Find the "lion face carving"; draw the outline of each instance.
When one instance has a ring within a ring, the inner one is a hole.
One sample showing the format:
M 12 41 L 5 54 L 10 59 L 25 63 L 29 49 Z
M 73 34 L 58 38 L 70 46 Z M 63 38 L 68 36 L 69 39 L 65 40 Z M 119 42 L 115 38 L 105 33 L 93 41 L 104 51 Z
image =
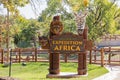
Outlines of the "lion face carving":
M 60 30 L 59 25 L 55 25 L 57 26 L 54 26 L 54 30 L 53 30 L 55 34 L 59 34 Z
M 53 34 L 58 35 L 56 34 L 61 34 L 62 30 L 63 30 L 63 26 L 61 21 L 60 20 L 59 16 L 54 16 L 53 20 L 50 25 L 50 32 Z

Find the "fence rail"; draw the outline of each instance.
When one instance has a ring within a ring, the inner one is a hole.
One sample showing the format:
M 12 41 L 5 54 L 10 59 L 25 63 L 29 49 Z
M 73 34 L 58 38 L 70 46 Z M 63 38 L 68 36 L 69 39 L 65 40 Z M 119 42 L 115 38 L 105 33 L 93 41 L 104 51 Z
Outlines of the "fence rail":
M 12 62 L 19 62 L 20 63 L 22 61 L 33 61 L 37 62 L 39 58 L 38 59 L 38 55 L 44 53 L 44 54 L 48 53 L 48 50 L 46 49 L 42 50 L 44 49 L 30 48 L 15 48 L 17 49 L 12 49 L 8 52 L 11 54 L 12 54 Z M 3 49 L 0 49 L 0 62 L 3 63 L 9 59 L 10 58 L 6 58 L 7 51 Z
M 108 64 L 115 64 L 120 65 L 120 47 L 104 47 L 100 49 L 99 50 L 95 48 L 88 52 L 90 53 L 87 55 L 89 55 L 88 60 L 90 64 L 99 64 L 103 65 Z M 104 50 L 101 50 L 102 49 Z
M 87 59 L 88 60 L 90 64 L 95 64 L 93 63 L 97 64 L 98 63 L 102 65 L 100 66 L 104 66 L 104 64 L 108 64 L 119 63 L 120 65 L 120 47 L 103 47 L 105 48 L 97 49 L 95 48 L 89 51 L 88 50 Z M 35 62 L 40 61 L 44 61 L 42 60 L 46 61 L 46 59 L 42 58 L 41 57 L 42 53 L 43 55 L 47 55 L 47 57 L 48 57 L 49 57 L 49 54 L 48 54 L 49 50 L 45 49 L 29 48 L 18 48 L 14 49 L 11 49 L 10 52 L 12 55 L 12 62 L 19 62 L 19 63 L 23 61 L 33 61 Z M 6 58 L 7 51 L 3 49 L 0 49 L 0 63 L 3 63 L 9 60 L 5 60 L 10 58 Z M 76 60 L 72 60 L 68 57 L 70 57 L 70 54 L 62 54 L 63 58 L 61 61 L 68 62 L 68 61 L 72 61 L 77 62 L 77 58 Z M 48 58 L 47 58 L 47 62 L 48 60 Z

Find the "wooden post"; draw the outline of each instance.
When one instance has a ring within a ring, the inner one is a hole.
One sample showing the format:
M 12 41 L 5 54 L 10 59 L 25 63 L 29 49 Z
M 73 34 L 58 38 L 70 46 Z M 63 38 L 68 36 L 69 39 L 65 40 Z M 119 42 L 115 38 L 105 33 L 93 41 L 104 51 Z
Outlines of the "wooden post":
M 111 51 L 108 56 L 108 62 L 110 65 L 111 61 Z
M 83 71 L 84 73 L 83 68 L 83 53 L 79 53 L 81 54 L 78 54 L 78 75 L 83 75 Z
M 4 55 L 3 56 L 4 51 L 5 50 L 1 49 L 1 62 L 3 65 L 4 61 L 4 57 L 3 59 Z
M 68 54 L 64 54 L 64 60 L 67 64 L 68 60 Z
M 35 61 L 35 48 L 32 48 L 32 55 L 31 53 L 32 59 L 31 57 L 32 61 Z
M 35 62 L 37 62 L 37 48 L 35 48 Z
M 19 58 L 18 57 L 18 53 L 20 52 L 16 52 L 16 61 L 17 63 Z
M 59 55 L 61 54 L 57 53 L 50 53 L 49 56 L 49 74 L 59 74 L 60 73 L 59 64 L 60 66 L 60 62 Z
M 108 56 L 108 62 L 110 65 L 111 61 L 111 47 L 109 47 L 109 52 L 110 52 Z
M 104 67 L 104 48 L 101 48 L 101 67 Z
M 86 55 L 87 55 L 86 51 L 84 52 L 78 53 L 78 75 L 81 75 L 86 74 L 87 70 L 86 67 L 87 69 L 86 65 L 87 61 L 86 63 Z M 83 36 L 84 41 L 87 41 L 88 39 L 88 27 L 86 25 L 83 33 L 83 34 L 79 36 Z
M 2 63 L 2 50 L 0 48 L 0 63 Z
M 21 61 L 21 49 L 19 47 L 19 64 Z
M 96 58 L 97 60 L 96 56 L 96 52 L 94 55 L 94 61 L 96 64 Z
M 86 26 L 83 33 L 83 38 L 87 40 L 88 40 L 88 27 Z
M 96 61 L 96 54 L 97 48 L 95 46 L 94 51 L 94 64 Z
M 83 57 L 83 74 L 86 74 L 87 72 L 87 52 L 84 52 Z
M 90 50 L 89 60 L 89 64 L 92 64 L 92 50 Z

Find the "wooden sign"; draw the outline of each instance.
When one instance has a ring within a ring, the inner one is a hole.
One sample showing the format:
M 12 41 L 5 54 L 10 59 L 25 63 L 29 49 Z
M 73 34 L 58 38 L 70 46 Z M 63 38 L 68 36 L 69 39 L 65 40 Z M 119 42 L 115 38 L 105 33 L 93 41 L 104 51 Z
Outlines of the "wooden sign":
M 78 35 L 71 33 L 65 33 L 60 35 L 54 36 L 53 37 L 50 41 L 50 52 L 55 53 L 72 53 L 83 52 L 85 48 L 84 47 L 83 37 L 81 37 Z
M 93 41 L 91 40 L 87 40 L 89 41 L 86 41 L 85 49 L 88 50 L 92 50 L 93 46 Z

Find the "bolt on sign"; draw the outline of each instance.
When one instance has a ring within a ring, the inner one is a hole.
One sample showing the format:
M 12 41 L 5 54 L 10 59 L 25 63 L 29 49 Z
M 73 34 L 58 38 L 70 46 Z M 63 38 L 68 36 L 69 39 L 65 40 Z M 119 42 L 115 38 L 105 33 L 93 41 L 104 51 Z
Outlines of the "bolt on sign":
M 85 49 L 83 39 L 84 38 L 80 36 L 72 33 L 65 33 L 60 35 L 54 36 L 53 37 L 50 41 L 50 52 L 53 53 L 74 53 L 83 52 Z

